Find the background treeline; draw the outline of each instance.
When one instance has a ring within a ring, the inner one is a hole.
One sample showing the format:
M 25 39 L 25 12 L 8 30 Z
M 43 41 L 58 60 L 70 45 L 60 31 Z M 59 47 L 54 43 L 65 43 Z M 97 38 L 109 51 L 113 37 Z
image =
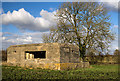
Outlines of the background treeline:
M 113 55 L 108 54 L 108 53 L 104 55 L 103 56 L 102 54 L 96 55 L 93 53 L 92 52 L 85 56 L 85 61 L 89 61 L 90 64 L 118 64 L 120 62 L 119 59 L 120 51 L 117 49 L 116 49 L 113 54 Z
M 96 55 L 92 56 L 86 56 L 85 59 L 87 62 L 88 60 L 90 64 L 118 64 L 119 62 L 119 60 L 118 55 Z

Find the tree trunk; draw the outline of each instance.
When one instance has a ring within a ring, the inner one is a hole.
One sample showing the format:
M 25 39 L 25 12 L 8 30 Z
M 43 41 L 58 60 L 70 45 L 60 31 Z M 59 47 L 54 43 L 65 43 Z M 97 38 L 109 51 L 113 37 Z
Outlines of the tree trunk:
M 79 50 L 80 56 L 83 60 L 84 62 L 85 60 L 85 55 L 86 51 L 85 47 L 81 47 L 83 48 L 81 50 L 79 46 Z

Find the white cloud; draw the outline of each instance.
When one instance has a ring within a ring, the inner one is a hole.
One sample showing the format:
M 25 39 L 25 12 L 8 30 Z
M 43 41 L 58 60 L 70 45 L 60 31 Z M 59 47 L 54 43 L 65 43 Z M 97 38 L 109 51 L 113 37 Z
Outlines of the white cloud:
M 118 28 L 118 25 L 115 25 L 112 27 L 117 28 Z
M 12 40 L 13 43 L 18 42 L 18 44 L 23 44 L 32 43 L 32 37 L 30 36 L 26 37 L 20 38 L 16 38 L 16 41 L 14 38 L 15 41 Z
M 0 32 L 0 38 L 2 36 L 2 32 Z
M 111 41 L 109 49 L 110 50 L 110 54 L 113 54 L 116 49 L 118 49 L 118 25 L 114 25 L 112 29 L 111 30 L 112 34 L 113 32 L 115 36 L 115 40 Z
M 16 44 L 23 44 L 32 43 L 33 41 L 32 42 L 32 37 L 30 36 L 18 35 L 19 36 L 13 35 L 11 36 L 10 36 L 4 39 L 3 37 L 3 42 L 11 43 Z
M 111 32 L 115 34 L 117 37 L 118 35 L 118 25 L 114 25 L 111 30 Z
M 48 9 L 52 11 L 53 11 L 53 8 Z
M 36 31 L 45 31 L 49 30 L 50 27 L 54 25 L 55 25 L 55 18 L 54 14 L 57 12 L 53 11 L 55 12 L 49 12 L 44 10 L 43 11 L 42 9 L 40 13 L 41 17 L 36 17 L 36 18 L 32 16 L 29 12 L 25 11 L 24 8 L 22 8 L 17 11 L 14 10 L 12 13 L 9 11 L 8 10 L 7 14 L 3 14 L 1 15 L 2 17 L 2 24 L 7 25 L 12 24 L 19 28 L 20 29 L 24 29 Z
M 99 2 L 119 2 L 120 0 L 99 0 Z
M 51 13 L 51 12 L 46 11 L 42 9 L 40 13 L 41 16 L 46 20 L 53 22 L 55 21 L 56 17 L 54 16 L 56 12 L 55 11 Z
M 49 31 L 45 32 L 25 32 L 20 35 L 15 34 L 6 32 L 3 33 L 2 42 L 2 47 L 5 49 L 11 45 L 21 44 L 25 44 L 36 43 L 42 43 L 42 41 L 41 37 L 43 33 L 49 33 Z M 8 35 L 10 36 L 5 36 Z
M 2 37 L 2 40 L 5 40 L 6 38 L 7 37 Z
M 111 9 L 118 10 L 118 2 L 107 2 L 107 6 L 111 8 Z
M 109 8 L 110 10 L 117 11 L 119 7 L 118 4 L 118 3 L 120 0 L 99 0 L 99 2 L 104 2 L 105 6 Z
M 4 14 L 3 8 L 0 8 L 0 16 L 3 12 Z
M 118 35 L 115 40 L 112 41 L 109 48 L 110 54 L 113 54 L 116 49 L 118 49 Z

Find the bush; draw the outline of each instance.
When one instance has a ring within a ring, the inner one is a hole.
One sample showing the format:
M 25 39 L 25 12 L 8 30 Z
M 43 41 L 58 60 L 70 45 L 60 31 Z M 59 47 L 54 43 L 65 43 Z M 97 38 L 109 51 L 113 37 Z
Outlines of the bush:
M 7 50 L 2 50 L 1 52 L 0 50 L 0 54 L 2 54 L 2 61 L 7 61 Z

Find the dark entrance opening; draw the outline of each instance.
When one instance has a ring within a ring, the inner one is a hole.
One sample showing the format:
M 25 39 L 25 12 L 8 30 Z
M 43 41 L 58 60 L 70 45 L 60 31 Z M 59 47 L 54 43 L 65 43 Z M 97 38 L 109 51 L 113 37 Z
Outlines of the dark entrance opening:
M 33 54 L 34 56 L 34 58 L 46 58 L 46 51 L 26 51 L 26 53 Z

